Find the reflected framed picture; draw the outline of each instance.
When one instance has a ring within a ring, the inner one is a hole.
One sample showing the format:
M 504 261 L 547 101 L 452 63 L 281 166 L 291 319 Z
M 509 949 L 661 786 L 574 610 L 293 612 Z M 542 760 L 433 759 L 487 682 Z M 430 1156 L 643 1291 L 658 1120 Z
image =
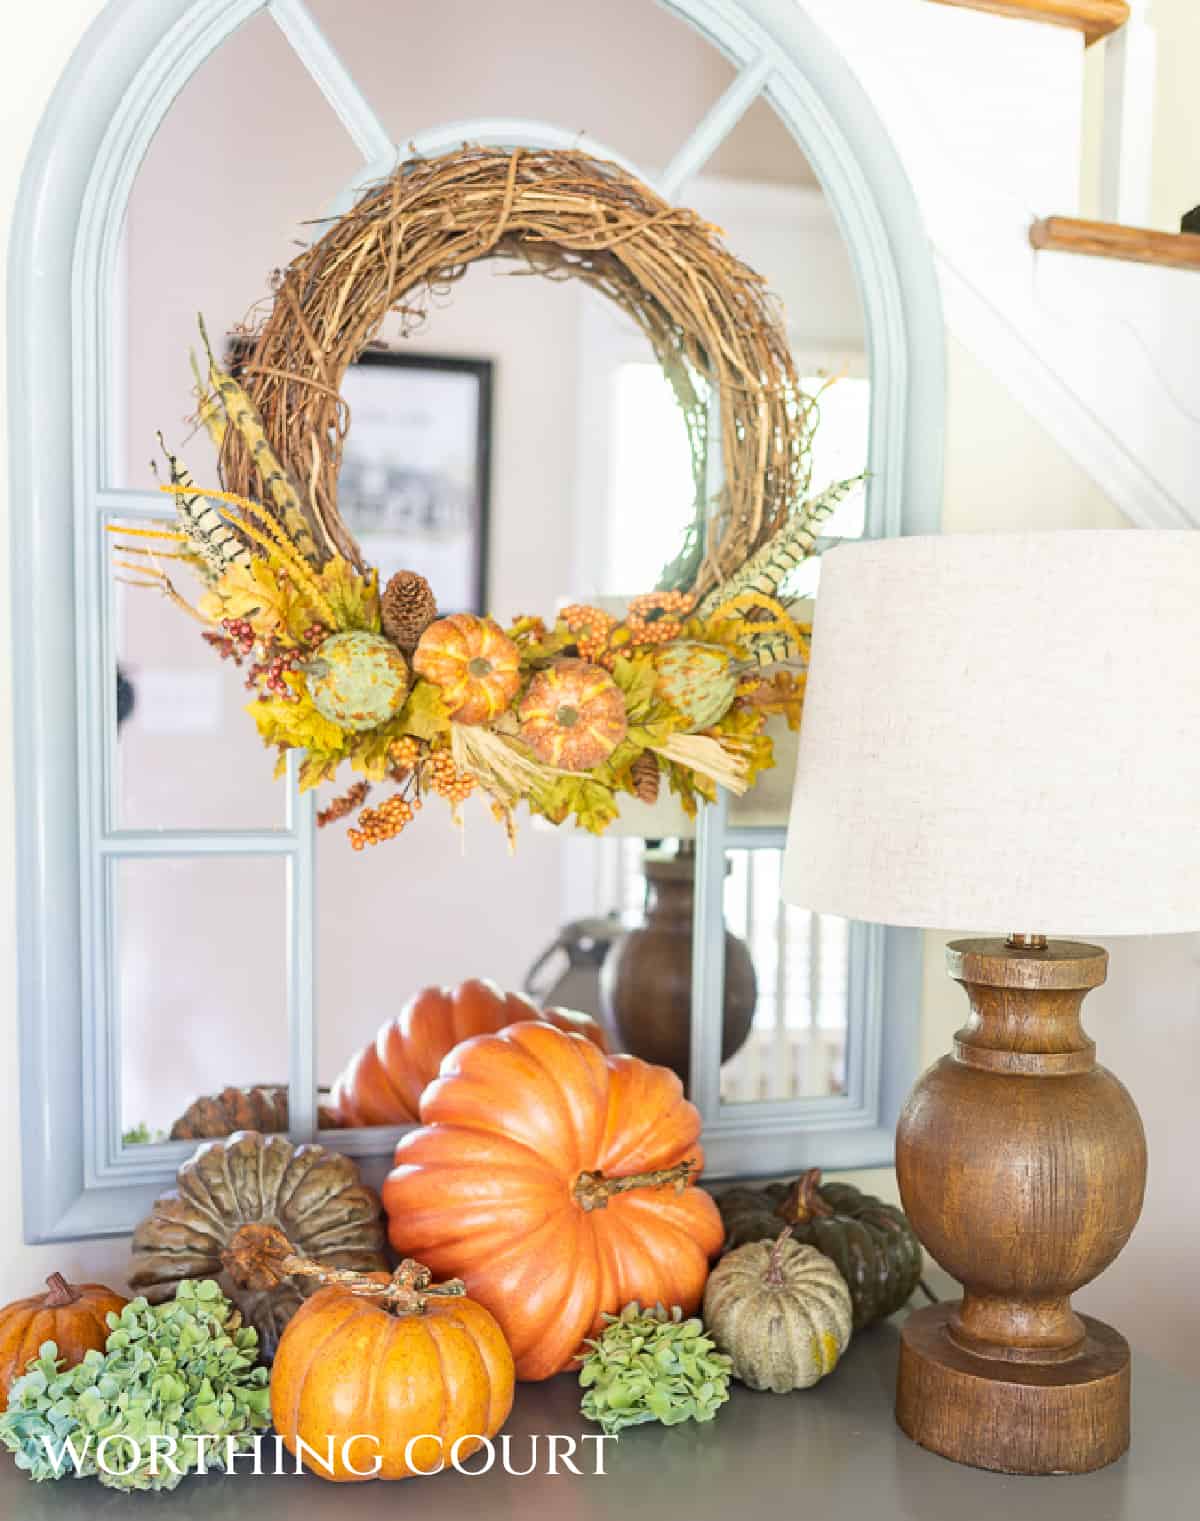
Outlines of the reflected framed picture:
M 366 350 L 346 371 L 340 390 L 351 412 L 338 483 L 338 509 L 369 563 L 378 569 L 381 588 L 398 569 L 411 569 L 427 577 L 441 613 L 486 611 L 489 531 L 493 376 L 491 360 Z M 228 350 L 231 372 L 238 376 L 249 357 L 250 345 L 235 339 Z
M 369 562 L 378 568 L 381 586 L 398 569 L 415 569 L 429 580 L 441 612 L 486 611 L 493 363 L 485 360 L 368 350 L 346 371 L 341 389 L 350 411 L 338 488 L 339 511 Z

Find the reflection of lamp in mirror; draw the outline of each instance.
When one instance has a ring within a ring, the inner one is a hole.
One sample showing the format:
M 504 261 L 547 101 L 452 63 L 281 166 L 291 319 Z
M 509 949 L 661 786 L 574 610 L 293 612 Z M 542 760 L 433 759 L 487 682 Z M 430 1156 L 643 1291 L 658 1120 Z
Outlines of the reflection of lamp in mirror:
M 665 787 L 653 805 L 628 797 L 620 798 L 620 814 L 607 833 L 655 842 L 679 842 L 676 851 L 648 848 L 643 857 L 646 892 L 645 922 L 627 932 L 608 953 L 600 973 L 605 1015 L 625 1050 L 646 1060 L 673 1068 L 687 1085 L 690 1065 L 695 850 L 695 824 Z M 786 821 L 797 742 L 782 720 L 772 721 L 770 731 L 775 742 L 776 767 L 764 775 L 750 793 L 730 801 L 729 822 L 734 828 L 783 827 Z M 724 1063 L 740 1050 L 751 1032 L 758 987 L 752 957 L 743 939 L 725 930 L 725 974 L 721 1058 Z
M 1079 1020 L 1082 1000 L 1106 979 L 1107 951 L 1056 935 L 1154 934 L 1200 929 L 1200 797 L 1193 760 L 1200 747 L 1200 537 L 1193 532 L 1069 532 L 891 540 L 838 548 L 824 563 L 784 874 L 786 899 L 847 917 L 898 925 L 1019 931 L 1005 938 L 957 940 L 947 948 L 948 973 L 965 988 L 971 1010 L 952 1050 L 920 1078 L 901 1115 L 895 1156 L 903 1206 L 929 1251 L 963 1287 L 963 1298 L 912 1313 L 902 1331 L 896 1418 L 913 1439 L 954 1460 L 1017 1473 L 1084 1472 L 1114 1461 L 1129 1445 L 1130 1348 L 1113 1328 L 1073 1311 L 1069 1295 L 1100 1274 L 1126 1244 L 1141 1210 L 1146 1171 L 1145 1133 L 1129 1092 L 1101 1066 Z

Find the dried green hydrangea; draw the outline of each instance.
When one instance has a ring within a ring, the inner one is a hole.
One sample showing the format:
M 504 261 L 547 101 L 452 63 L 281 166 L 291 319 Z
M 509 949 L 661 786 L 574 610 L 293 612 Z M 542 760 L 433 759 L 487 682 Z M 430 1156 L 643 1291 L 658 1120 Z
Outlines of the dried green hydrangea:
M 580 1384 L 586 1390 L 581 1407 L 586 1418 L 599 1422 L 607 1435 L 631 1426 L 655 1420 L 669 1426 L 688 1420 L 711 1421 L 729 1396 L 731 1358 L 716 1351 L 699 1318 L 684 1319 L 677 1305 L 669 1315 L 660 1303 L 654 1310 L 643 1310 L 633 1301 L 617 1316 L 604 1315 L 608 1324 L 599 1337 L 586 1343 L 593 1348 L 581 1365 Z
M 0 1440 L 15 1456 L 16 1465 L 37 1481 L 68 1476 L 98 1476 L 102 1485 L 125 1490 L 173 1489 L 185 1474 L 201 1466 L 222 1467 L 232 1438 L 235 1452 L 247 1446 L 249 1436 L 270 1424 L 268 1370 L 257 1365 L 258 1337 L 212 1281 L 181 1282 L 174 1300 L 152 1307 L 141 1297 L 108 1318 L 110 1330 L 105 1352 L 89 1351 L 80 1365 L 63 1371 L 54 1342 L 43 1343 L 38 1360 L 10 1388 L 8 1409 L 0 1416 Z

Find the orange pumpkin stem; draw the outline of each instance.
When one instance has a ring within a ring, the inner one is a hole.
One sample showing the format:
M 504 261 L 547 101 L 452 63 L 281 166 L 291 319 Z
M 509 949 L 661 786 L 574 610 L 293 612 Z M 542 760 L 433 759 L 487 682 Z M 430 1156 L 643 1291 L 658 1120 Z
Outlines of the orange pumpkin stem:
M 429 1269 L 412 1259 L 404 1259 L 386 1282 L 351 1270 L 327 1267 L 294 1252 L 286 1236 L 276 1227 L 255 1222 L 241 1226 L 222 1255 L 223 1266 L 243 1289 L 262 1290 L 273 1288 L 289 1276 L 315 1277 L 324 1285 L 338 1285 L 354 1295 L 377 1300 L 393 1314 L 420 1314 L 426 1310 L 430 1297 L 462 1297 L 466 1292 L 464 1283 L 457 1279 L 434 1285 Z
M 672 1186 L 678 1193 L 687 1187 L 693 1173 L 699 1172 L 699 1164 L 693 1159 L 688 1159 L 674 1167 L 620 1177 L 609 1178 L 599 1171 L 584 1172 L 579 1175 L 573 1190 L 575 1199 L 586 1213 L 604 1207 L 612 1197 L 638 1188 Z
M 821 1169 L 814 1168 L 806 1171 L 797 1178 L 775 1210 L 775 1214 L 790 1225 L 803 1224 L 815 1218 L 832 1216 L 834 1209 L 823 1199 L 818 1191 L 821 1177 Z
M 45 1308 L 61 1308 L 77 1302 L 81 1296 L 75 1288 L 58 1272 L 50 1275 L 46 1280 L 49 1291 L 43 1301 Z

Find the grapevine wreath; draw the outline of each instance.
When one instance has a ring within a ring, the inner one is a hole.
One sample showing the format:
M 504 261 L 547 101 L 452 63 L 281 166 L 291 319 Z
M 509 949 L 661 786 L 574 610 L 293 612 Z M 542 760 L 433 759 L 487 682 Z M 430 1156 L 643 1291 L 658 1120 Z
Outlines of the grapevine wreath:
M 278 275 L 267 315 L 241 333 L 236 377 L 207 347 L 207 370 L 196 367 L 198 414 L 220 447 L 221 490 L 203 490 L 169 453 L 172 521 L 123 530 L 117 565 L 128 581 L 157 588 L 200 621 L 215 652 L 244 666 L 259 736 L 280 758 L 298 750 L 302 788 L 330 780 L 347 760 L 359 779 L 318 815 L 323 823 L 353 815 L 348 835 L 356 850 L 395 836 L 431 791 L 457 805 L 479 787 L 511 835 L 518 804 L 558 824 L 569 818 L 598 834 L 616 817 L 621 793 L 653 799 L 664 777 L 690 813 L 721 784 L 742 793 L 772 761 L 768 715 L 799 723 L 808 635 L 779 601 L 786 575 L 815 550 L 815 527 L 851 487 L 846 481 L 810 500 L 810 452 L 817 405 L 801 391 L 778 312 L 761 278 L 726 249 L 717 230 L 692 211 L 673 207 L 620 166 L 568 151 L 503 151 L 469 146 L 435 158 L 410 160 L 366 194 Z M 337 510 L 337 476 L 350 413 L 339 391 L 345 368 L 374 343 L 387 314 L 399 313 L 406 336 L 421 322 L 430 298 L 481 258 L 503 259 L 550 278 L 580 278 L 615 302 L 643 331 L 676 395 L 689 434 L 696 508 L 683 545 L 654 590 L 632 600 L 623 616 L 573 603 L 551 621 L 523 616 L 509 626 L 462 612 L 441 616 L 423 576 L 401 571 L 382 588 Z M 718 397 L 724 486 L 708 496 L 709 395 Z M 204 583 L 195 606 L 176 589 L 167 560 L 185 561 Z

